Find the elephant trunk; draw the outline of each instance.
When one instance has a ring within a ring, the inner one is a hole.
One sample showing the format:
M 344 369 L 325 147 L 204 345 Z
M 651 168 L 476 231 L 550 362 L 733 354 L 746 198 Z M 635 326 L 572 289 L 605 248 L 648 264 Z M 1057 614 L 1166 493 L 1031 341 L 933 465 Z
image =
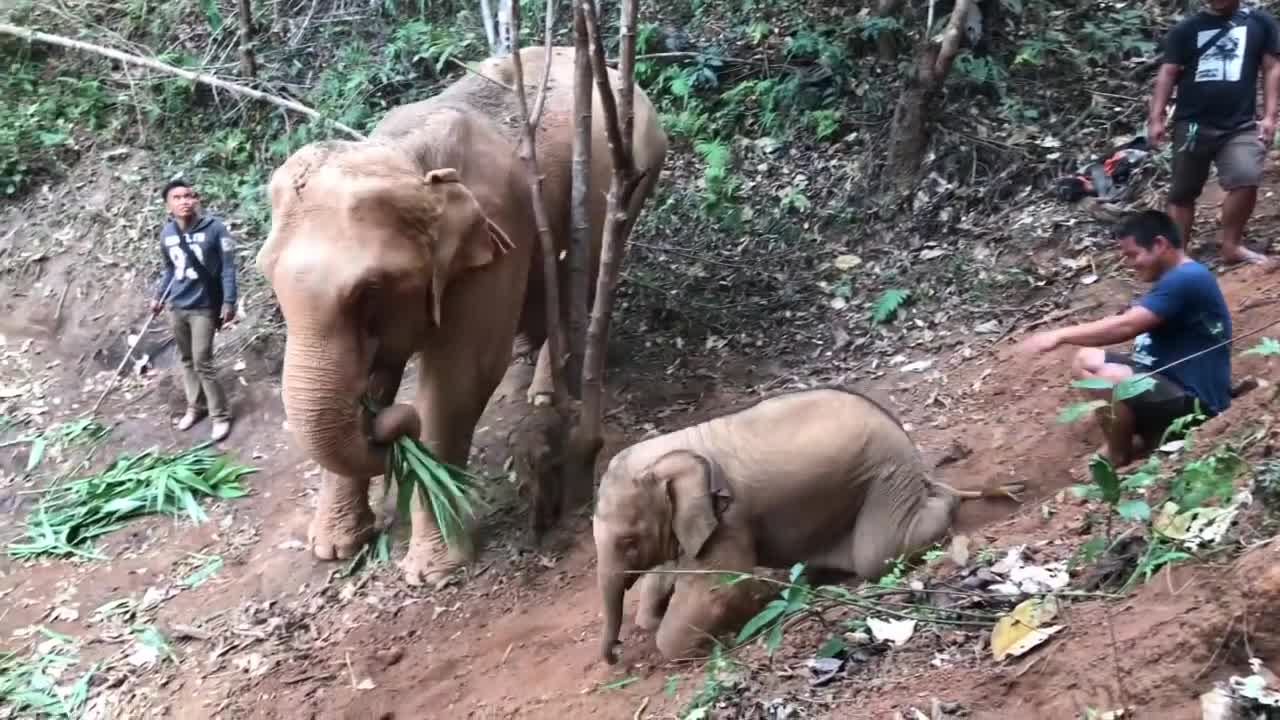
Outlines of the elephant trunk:
M 623 573 L 612 573 L 601 569 L 598 575 L 604 613 L 604 630 L 601 640 L 601 649 L 602 657 L 610 666 L 618 661 L 615 648 L 619 637 L 622 618 L 624 597 L 627 588 L 626 577 Z
M 352 366 L 352 359 L 361 356 L 329 333 L 304 331 L 291 333 L 287 340 L 283 376 L 284 404 L 291 431 L 306 453 L 325 470 L 344 477 L 365 478 L 382 474 L 385 470 L 386 454 L 383 445 L 403 435 L 417 434 L 421 422 L 413 408 L 403 405 L 392 405 L 373 416 L 364 407 L 362 402 L 370 388 L 370 367 Z

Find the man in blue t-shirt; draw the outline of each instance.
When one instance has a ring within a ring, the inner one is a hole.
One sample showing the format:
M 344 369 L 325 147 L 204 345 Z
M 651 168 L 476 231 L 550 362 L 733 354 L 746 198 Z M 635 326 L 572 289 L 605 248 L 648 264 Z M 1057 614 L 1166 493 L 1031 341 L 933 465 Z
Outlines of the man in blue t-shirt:
M 1230 389 L 1232 320 L 1213 272 L 1186 256 L 1177 224 L 1164 212 L 1150 210 L 1130 215 L 1114 231 L 1125 260 L 1143 280 L 1154 282 L 1153 288 L 1126 312 L 1093 322 L 1037 333 L 1022 342 L 1022 351 L 1046 353 L 1062 345 L 1084 346 L 1075 355 L 1072 372 L 1075 379 L 1101 378 L 1117 384 L 1137 374 L 1148 374 L 1156 383 L 1152 389 L 1116 405 L 1113 418 L 1110 405 L 1100 408 L 1097 415 L 1107 437 L 1106 456 L 1119 468 L 1134 459 L 1133 435 L 1138 434 L 1150 451 L 1173 421 L 1197 411 L 1210 418 L 1228 409 L 1231 401 Z M 1112 352 L 1099 347 L 1131 340 L 1135 340 L 1132 354 Z M 1087 391 L 1094 397 L 1110 400 L 1111 391 Z
M 1257 190 L 1262 178 L 1266 152 L 1273 142 L 1280 108 L 1280 28 L 1271 13 L 1261 8 L 1242 7 L 1240 0 L 1205 0 L 1205 8 L 1184 18 L 1168 32 L 1164 40 L 1162 58 L 1149 109 L 1148 136 L 1153 148 L 1162 143 L 1168 133 L 1163 115 L 1176 85 L 1177 97 L 1172 122 L 1172 174 L 1168 197 L 1168 210 L 1178 224 L 1184 240 L 1191 240 L 1196 202 L 1209 175 L 1211 162 L 1217 169 L 1219 183 L 1226 194 L 1221 210 L 1220 255 L 1228 263 L 1246 262 L 1270 265 L 1266 257 L 1243 246 L 1243 232 L 1255 205 Z M 1260 121 L 1256 116 L 1256 97 L 1259 74 L 1263 75 L 1264 106 Z

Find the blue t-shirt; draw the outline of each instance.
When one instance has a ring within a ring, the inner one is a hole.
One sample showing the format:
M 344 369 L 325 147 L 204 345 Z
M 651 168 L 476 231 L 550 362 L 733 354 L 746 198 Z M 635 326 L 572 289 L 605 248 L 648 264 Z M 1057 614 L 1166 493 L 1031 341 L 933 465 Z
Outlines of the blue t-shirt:
M 1156 370 L 1220 343 L 1232 337 L 1232 324 L 1228 308 L 1215 277 L 1209 269 L 1194 260 L 1179 265 L 1164 274 L 1138 303 L 1159 317 L 1161 322 L 1156 328 L 1135 338 L 1132 356 L 1143 372 Z M 1201 401 L 1202 410 L 1211 415 L 1219 414 L 1230 406 L 1231 344 L 1227 344 L 1160 372 Z

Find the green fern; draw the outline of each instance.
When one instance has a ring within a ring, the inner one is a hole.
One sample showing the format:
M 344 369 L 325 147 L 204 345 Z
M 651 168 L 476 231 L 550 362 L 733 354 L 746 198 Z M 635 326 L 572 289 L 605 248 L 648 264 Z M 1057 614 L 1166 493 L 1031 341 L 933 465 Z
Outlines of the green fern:
M 907 289 L 893 288 L 885 291 L 878 299 L 873 310 L 872 317 L 876 323 L 884 323 L 895 314 L 908 298 L 910 293 Z

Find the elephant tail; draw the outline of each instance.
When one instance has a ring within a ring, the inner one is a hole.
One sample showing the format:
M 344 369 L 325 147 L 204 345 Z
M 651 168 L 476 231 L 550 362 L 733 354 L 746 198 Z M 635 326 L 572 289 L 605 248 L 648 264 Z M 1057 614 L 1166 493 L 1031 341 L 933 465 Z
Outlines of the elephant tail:
M 964 490 L 958 489 L 946 483 L 934 480 L 929 480 L 932 485 L 962 500 L 968 500 L 984 498 L 1007 498 L 1020 503 L 1021 501 L 1017 494 L 1026 490 L 1026 484 L 1021 482 L 1005 483 L 993 486 L 989 485 L 978 490 Z

